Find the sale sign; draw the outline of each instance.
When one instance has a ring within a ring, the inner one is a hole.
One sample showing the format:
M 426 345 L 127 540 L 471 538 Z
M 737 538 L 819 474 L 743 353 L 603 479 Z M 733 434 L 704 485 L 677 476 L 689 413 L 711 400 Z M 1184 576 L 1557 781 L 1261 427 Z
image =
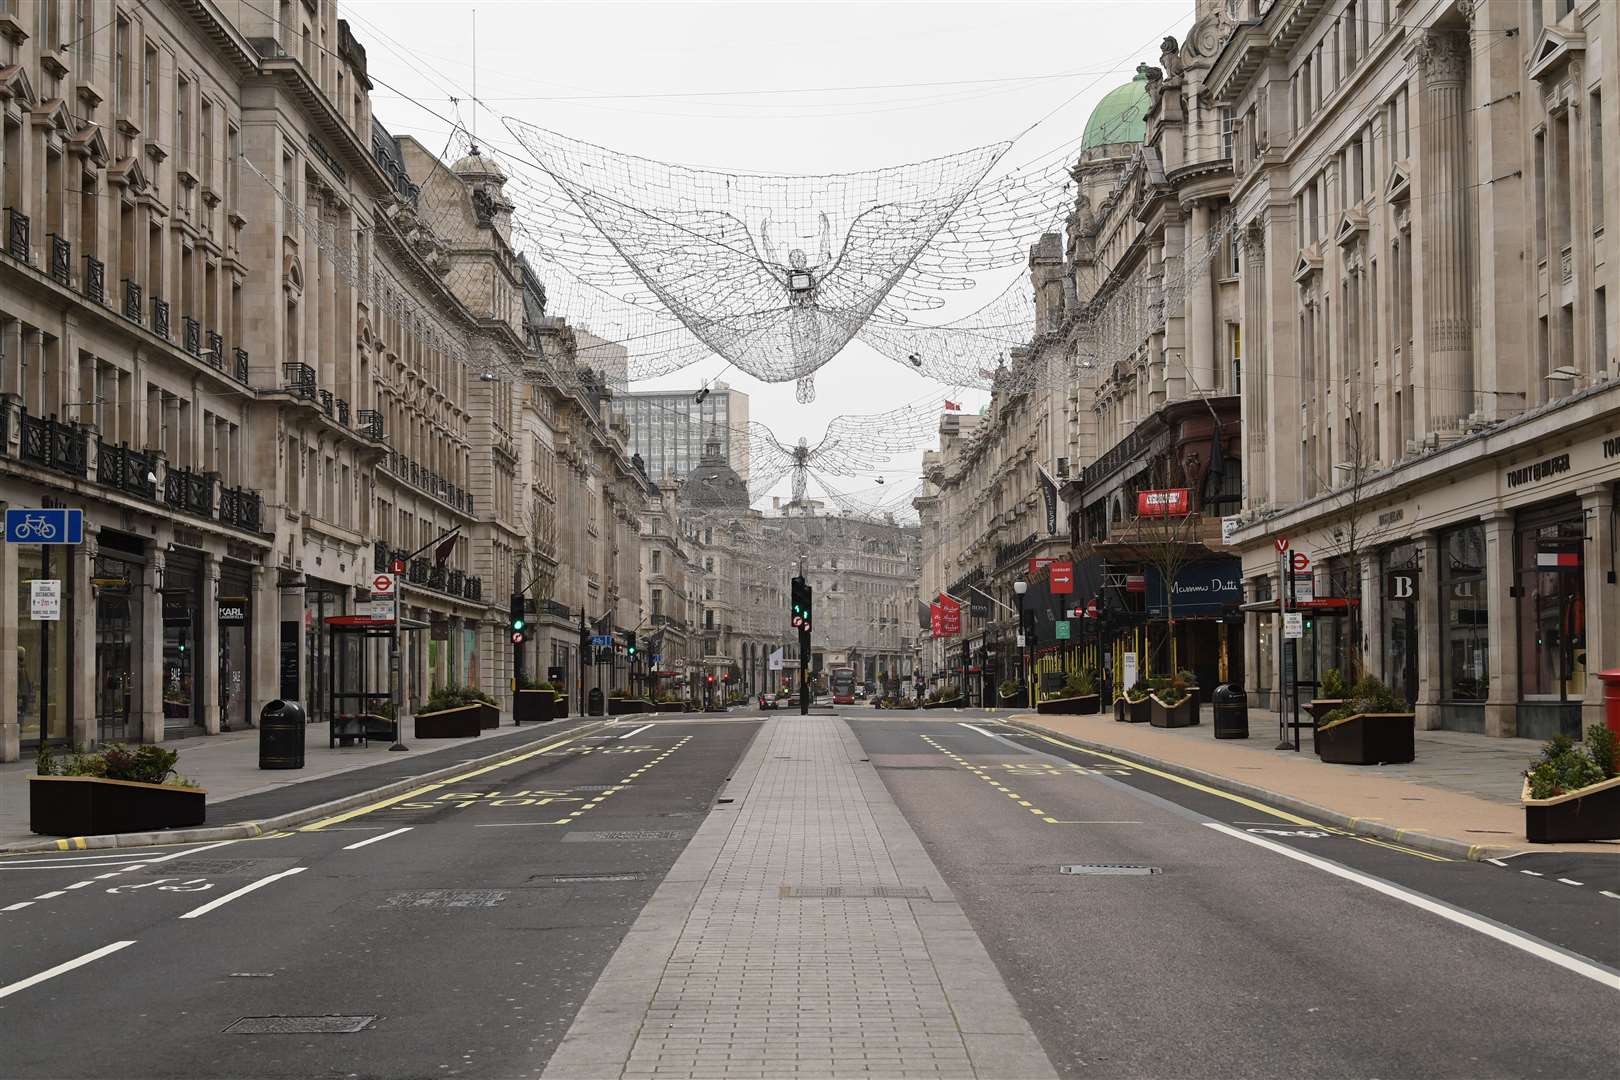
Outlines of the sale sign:
M 1179 488 L 1177 489 L 1145 490 L 1138 493 L 1137 514 L 1143 517 L 1168 516 L 1181 516 L 1190 513 L 1190 489 Z
M 1049 586 L 1051 594 L 1072 594 L 1074 590 L 1074 570 L 1072 561 L 1055 561 L 1050 564 L 1050 573 Z
M 943 615 L 941 607 L 938 602 L 932 602 L 930 606 L 931 630 L 932 636 L 937 637 L 943 636 L 942 630 L 943 622 Z
M 941 610 L 942 635 L 947 637 L 958 636 L 961 632 L 961 605 L 947 596 L 941 596 L 939 603 Z

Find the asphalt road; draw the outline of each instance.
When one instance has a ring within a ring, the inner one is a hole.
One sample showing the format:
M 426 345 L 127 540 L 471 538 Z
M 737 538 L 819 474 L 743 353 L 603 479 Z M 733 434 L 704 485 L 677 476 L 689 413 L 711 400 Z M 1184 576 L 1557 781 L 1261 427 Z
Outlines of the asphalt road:
M 538 1074 L 619 941 L 701 821 L 759 724 L 728 716 L 717 721 L 678 721 L 551 740 L 513 751 L 519 760 L 303 831 L 224 845 L 0 860 L 0 908 L 30 903 L 3 913 L 6 948 L 0 954 L 0 1072 L 7 1077 L 511 1077 Z M 359 1033 L 247 1033 L 252 1026 L 344 1026 L 330 1017 L 354 1017 Z M 83 965 L 29 983 L 78 959 Z
M 1608 1076 L 1613 1072 L 1613 1048 L 1582 1020 L 1613 1015 L 1615 972 L 1593 964 L 1620 959 L 1620 900 L 1501 867 L 1448 860 L 1336 833 L 1263 807 L 1021 732 L 995 720 L 849 712 L 861 744 L 963 906 L 1056 1067 L 1069 1076 Z M 1074 874 L 1062 867 L 1154 867 L 1154 873 Z

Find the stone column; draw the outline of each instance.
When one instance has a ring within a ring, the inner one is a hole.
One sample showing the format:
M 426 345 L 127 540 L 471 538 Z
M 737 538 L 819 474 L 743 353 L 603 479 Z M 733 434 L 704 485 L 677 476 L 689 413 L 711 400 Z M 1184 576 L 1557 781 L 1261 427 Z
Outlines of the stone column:
M 253 571 L 251 587 L 251 616 L 249 669 L 250 719 L 255 725 L 263 706 L 280 696 L 279 659 L 280 655 L 280 599 L 278 585 L 278 571 L 273 567 L 258 567 Z
M 1215 338 L 1212 291 L 1213 263 L 1206 249 L 1210 232 L 1211 212 L 1207 201 L 1200 200 L 1192 204 L 1184 257 L 1182 261 L 1187 322 L 1185 337 L 1187 369 L 1193 384 L 1189 389 L 1194 393 L 1210 393 L 1214 391 L 1218 348 Z
M 68 632 L 72 662 L 68 676 L 72 686 L 73 712 L 69 719 L 72 741 L 75 746 L 93 746 L 99 734 L 96 719 L 96 689 L 97 605 L 91 580 L 98 547 L 93 535 L 87 527 L 85 542 L 70 549 L 65 586 L 71 592 L 73 617 Z
M 1620 665 L 1620 590 L 1610 575 L 1617 569 L 1611 560 L 1616 537 L 1613 516 L 1615 505 L 1613 487 L 1603 485 L 1580 491 L 1588 539 L 1583 557 L 1586 640 L 1586 684 L 1582 704 L 1582 730 L 1592 723 L 1604 723 L 1603 686 L 1597 673 Z
M 1425 356 L 1428 369 L 1430 430 L 1455 433 L 1473 409 L 1473 278 L 1470 266 L 1469 209 L 1473 194 L 1468 178 L 1470 114 L 1464 98 L 1464 83 L 1471 60 L 1466 35 L 1435 31 L 1425 34 L 1416 50 L 1422 66 L 1424 91 L 1421 136 L 1424 147 L 1421 170 L 1423 235 L 1422 266 L 1424 289 Z
M 1519 697 L 1519 666 L 1517 652 L 1517 601 L 1510 593 L 1516 583 L 1514 572 L 1514 516 L 1508 512 L 1498 512 L 1484 518 L 1486 579 L 1485 583 L 1488 629 L 1487 673 L 1489 682 L 1484 719 L 1485 735 L 1499 737 L 1511 737 L 1517 734 L 1516 714 Z
M 1439 704 L 1442 696 L 1440 655 L 1441 645 L 1440 628 L 1442 559 L 1438 533 L 1426 532 L 1416 538 L 1420 552 L 1421 569 L 1418 578 L 1417 618 L 1418 626 L 1418 690 L 1415 708 L 1417 728 L 1424 730 L 1441 728 Z
M 219 661 L 222 645 L 219 627 L 219 590 L 220 562 L 217 555 L 205 551 L 202 556 L 198 645 L 197 654 L 193 662 L 194 698 L 200 695 L 203 728 L 208 735 L 218 734 L 221 726 L 219 703 Z
M 20 731 L 18 694 L 14 689 L 19 686 L 17 654 L 18 640 L 18 546 L 0 543 L 0 686 L 14 688 L 12 693 L 0 693 L 0 762 L 18 761 L 20 754 Z
M 1378 674 L 1382 672 L 1382 658 L 1384 654 L 1384 634 L 1382 616 L 1383 578 L 1379 568 L 1379 557 L 1376 551 L 1361 552 L 1360 617 L 1362 640 L 1358 645 L 1362 648 L 1363 670 L 1368 673 Z
M 158 743 L 164 739 L 164 724 L 162 703 L 165 674 L 163 652 L 164 634 L 162 589 L 167 555 L 160 546 L 154 545 L 148 560 L 143 587 L 146 591 L 142 608 L 141 654 L 139 660 L 142 667 L 142 691 L 140 715 L 141 742 Z

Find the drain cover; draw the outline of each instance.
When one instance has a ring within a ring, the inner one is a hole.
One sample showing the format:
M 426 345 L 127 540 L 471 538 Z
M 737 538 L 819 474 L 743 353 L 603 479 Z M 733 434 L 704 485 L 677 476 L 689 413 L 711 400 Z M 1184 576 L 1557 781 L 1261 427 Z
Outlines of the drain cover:
M 505 898 L 506 892 L 497 890 L 419 890 L 395 894 L 386 899 L 384 906 L 398 908 L 462 908 L 493 907 Z
M 672 840 L 681 838 L 686 834 L 677 830 L 606 830 L 602 831 L 571 831 L 563 835 L 562 840 L 566 842 L 638 842 Z
M 798 886 L 782 885 L 779 894 L 780 898 L 884 898 L 929 899 L 928 889 L 921 887 L 892 886 Z
M 252 1016 L 242 1017 L 224 1029 L 224 1033 L 241 1034 L 326 1034 L 355 1033 L 363 1030 L 378 1018 L 374 1015 L 325 1015 L 321 1016 Z
M 146 875 L 159 875 L 171 877 L 181 871 L 190 876 L 221 876 L 259 872 L 268 869 L 285 868 L 271 863 L 293 865 L 294 859 L 278 860 L 206 860 L 194 859 L 162 864 L 141 866 L 135 873 Z
M 569 788 L 570 791 L 587 792 L 599 792 L 613 790 L 622 785 L 617 785 L 595 784 L 596 785 L 579 785 Z
M 535 875 L 528 880 L 549 882 L 558 884 L 585 883 L 635 882 L 645 880 L 648 875 L 638 872 L 589 875 Z
M 1132 864 L 1070 864 L 1059 867 L 1062 874 L 1082 875 L 1148 875 L 1161 873 L 1160 867 Z

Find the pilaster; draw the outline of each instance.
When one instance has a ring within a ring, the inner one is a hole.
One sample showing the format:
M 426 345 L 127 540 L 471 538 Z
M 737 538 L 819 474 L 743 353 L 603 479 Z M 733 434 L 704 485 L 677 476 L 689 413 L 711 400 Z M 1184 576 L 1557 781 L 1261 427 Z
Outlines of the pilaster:
M 194 696 L 199 690 L 203 729 L 210 735 L 219 734 L 221 723 L 219 704 L 219 661 L 222 646 L 219 628 L 219 592 L 220 560 L 215 554 L 205 551 L 202 556 L 198 654 L 194 662 Z
M 70 548 L 67 573 L 72 579 L 64 585 L 71 598 L 70 609 L 63 612 L 63 618 L 72 617 L 67 631 L 71 641 L 72 664 L 66 678 L 71 682 L 73 709 L 69 721 L 73 746 L 92 746 L 97 738 L 95 679 L 97 634 L 97 603 L 91 583 L 97 548 L 93 533 L 86 529 L 87 535 L 82 543 Z
M 1472 190 L 1469 180 L 1469 113 L 1464 96 L 1464 85 L 1471 59 L 1465 35 L 1431 30 L 1420 40 L 1417 50 L 1423 76 L 1422 141 L 1425 149 L 1422 190 L 1425 367 L 1428 373 L 1430 429 L 1445 434 L 1456 433 L 1473 410 L 1473 279 L 1469 259 L 1469 208 Z
M 1506 511 L 1484 516 L 1487 616 L 1487 664 L 1488 688 L 1484 719 L 1485 735 L 1508 738 L 1517 734 L 1517 708 L 1519 697 L 1519 665 L 1516 653 L 1517 635 L 1517 603 L 1511 594 L 1514 584 L 1514 516 Z
M 1439 619 L 1441 607 L 1440 584 L 1442 557 L 1438 533 L 1426 532 L 1416 538 L 1419 547 L 1421 572 L 1418 576 L 1418 690 L 1415 708 L 1417 728 L 1431 731 L 1441 727 L 1439 704 L 1442 696 L 1440 662 L 1440 628 Z
M 17 545 L 0 543 L 0 687 L 16 688 L 19 684 L 17 655 L 19 606 Z M 20 754 L 20 730 L 18 693 L 0 693 L 0 762 L 18 761 Z
M 141 608 L 141 646 L 140 659 L 144 690 L 141 698 L 140 721 L 140 740 L 145 743 L 160 743 L 164 734 L 164 720 L 162 706 L 164 675 L 164 660 L 163 653 L 164 635 L 162 590 L 167 554 L 155 544 L 146 565 L 144 588 L 147 592 Z
M 280 697 L 279 674 L 279 629 L 280 601 L 277 583 L 278 573 L 274 568 L 260 566 L 252 574 L 250 610 L 252 622 L 249 636 L 250 654 L 248 658 L 251 701 L 250 720 L 255 723 L 265 705 Z
M 1616 538 L 1613 518 L 1615 503 L 1613 487 L 1602 485 L 1580 491 L 1587 540 L 1583 556 L 1586 638 L 1586 680 L 1582 706 L 1582 731 L 1591 724 L 1604 722 L 1603 685 L 1597 673 L 1620 665 L 1620 589 L 1612 575 L 1616 569 L 1612 560 Z

